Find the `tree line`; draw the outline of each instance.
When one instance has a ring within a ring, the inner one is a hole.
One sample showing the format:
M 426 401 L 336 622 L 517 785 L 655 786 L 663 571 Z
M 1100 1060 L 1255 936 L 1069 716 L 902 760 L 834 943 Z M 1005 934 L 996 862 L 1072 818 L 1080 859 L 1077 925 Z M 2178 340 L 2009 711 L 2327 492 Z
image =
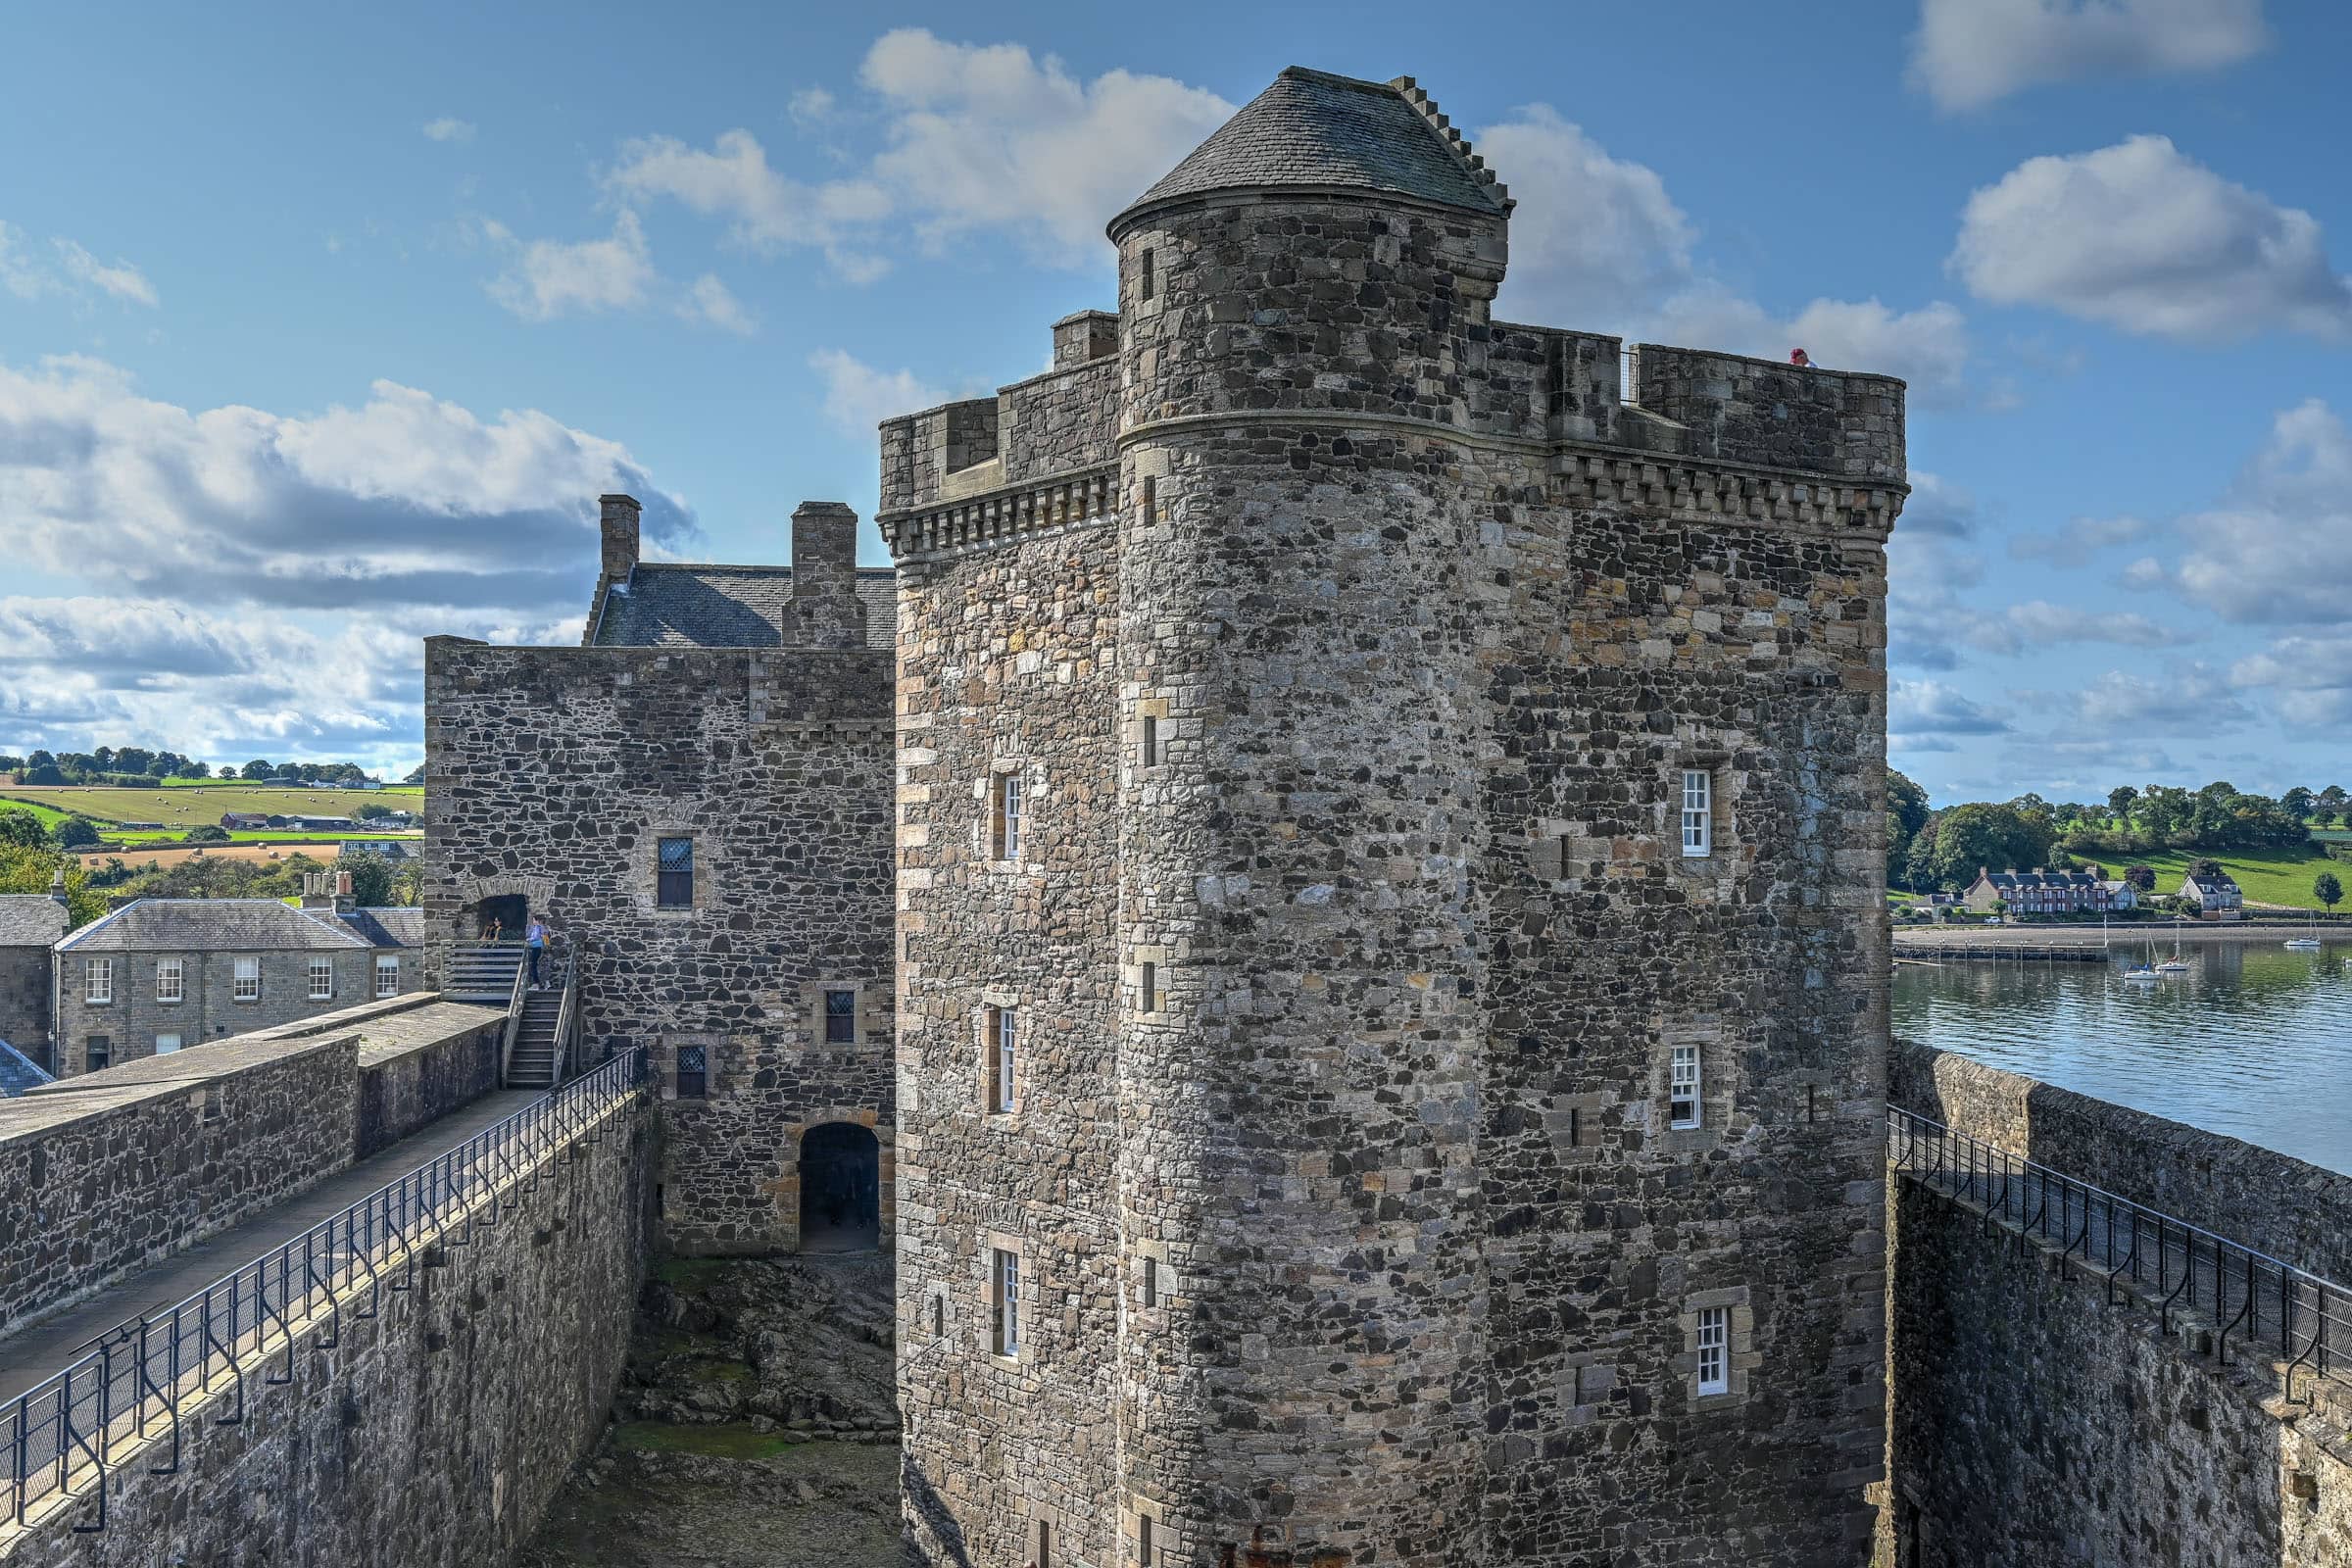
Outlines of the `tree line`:
M 0 754 L 0 772 L 14 772 L 21 784 L 151 787 L 167 779 L 219 779 L 256 782 L 364 784 L 370 775 L 357 762 L 274 762 L 257 758 L 237 766 L 224 764 L 216 772 L 211 764 L 174 752 L 130 747 L 119 748 L 100 747 L 89 753 L 33 750 L 22 756 Z

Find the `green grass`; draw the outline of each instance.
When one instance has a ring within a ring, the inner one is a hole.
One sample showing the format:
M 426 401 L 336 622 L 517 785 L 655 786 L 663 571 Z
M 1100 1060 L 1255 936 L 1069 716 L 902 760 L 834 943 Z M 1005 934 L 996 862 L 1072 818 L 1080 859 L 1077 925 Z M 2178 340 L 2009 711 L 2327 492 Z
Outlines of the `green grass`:
M 2209 855 L 2187 851 L 2169 851 L 2159 855 L 2119 858 L 2107 868 L 2118 875 L 2125 864 L 2146 864 L 2157 874 L 2157 894 L 2169 896 L 2177 893 L 2189 864 L 2197 858 L 2212 858 L 2222 865 L 2239 885 L 2249 905 L 2257 903 L 2315 909 L 2322 907 L 2312 894 L 2312 882 L 2321 871 L 2332 870 L 2351 887 L 2344 862 L 2328 860 L 2323 848 L 2313 846 L 2296 850 L 2231 851 Z M 2339 911 L 2352 907 L 2352 904 L 2338 905 Z
M 701 1291 L 723 1278 L 728 1271 L 728 1260 L 716 1258 L 671 1257 L 661 1260 L 655 1271 L 658 1278 L 674 1289 L 691 1292 Z
M 41 820 L 45 827 L 52 829 L 67 819 L 71 813 L 31 802 L 4 797 L 0 797 L 0 809 L 19 809 L 27 810 Z
M 162 781 L 165 789 L 217 790 L 267 787 L 258 781 L 214 778 L 200 779 L 172 778 Z M 376 791 L 363 792 L 369 794 L 422 796 L 423 785 L 388 784 Z
M 221 813 L 234 811 L 350 817 L 363 805 L 380 805 L 392 809 L 415 808 L 421 801 L 421 791 L 320 789 L 245 783 L 214 784 L 172 788 L 9 786 L 0 796 L 0 804 L 24 804 L 59 813 L 78 813 L 100 822 L 154 821 L 178 832 L 200 824 L 217 824 Z
M 290 830 L 237 830 L 229 833 L 228 843 L 287 844 L 295 847 L 368 840 L 410 840 L 421 843 L 421 835 L 416 833 L 355 832 L 349 833 L 307 833 Z M 181 848 L 184 829 L 107 834 L 107 844 L 137 848 Z
M 641 1452 L 678 1452 L 743 1460 L 758 1460 L 775 1457 L 799 1446 L 799 1440 L 784 1432 L 762 1433 L 746 1424 L 687 1425 L 652 1422 L 623 1423 L 615 1427 L 612 1439 L 617 1446 Z

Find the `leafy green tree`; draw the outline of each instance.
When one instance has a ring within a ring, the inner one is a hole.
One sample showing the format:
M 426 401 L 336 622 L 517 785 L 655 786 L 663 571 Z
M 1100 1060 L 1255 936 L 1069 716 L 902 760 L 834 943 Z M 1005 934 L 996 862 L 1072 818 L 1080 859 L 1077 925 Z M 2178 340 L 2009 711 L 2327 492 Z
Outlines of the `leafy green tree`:
M 86 816 L 73 815 L 60 824 L 55 831 L 55 841 L 60 849 L 73 850 L 93 846 L 101 842 L 101 834 L 96 824 Z
M 17 808 L 0 808 L 0 844 L 26 849 L 42 849 L 49 845 L 50 835 L 39 817 L 30 811 Z
M 259 781 L 269 779 L 273 771 L 271 763 L 265 760 L 257 759 L 245 763 L 239 771 L 239 777 L 249 781 Z
M 360 805 L 353 813 L 358 820 L 368 821 L 383 818 L 392 814 L 392 808 L 371 802 Z
M 181 842 L 189 845 L 226 843 L 233 841 L 228 831 L 216 824 L 201 824 L 187 830 L 182 836 Z
M 424 764 L 420 763 L 404 776 L 403 782 L 412 785 L 421 785 L 425 780 L 425 771 Z
M 62 868 L 72 923 L 76 928 L 106 913 L 106 897 L 92 888 L 88 874 L 75 859 L 48 850 L 0 843 L 0 894 L 50 894 L 54 879 Z
M 2305 787 L 2297 786 L 2285 792 L 2279 799 L 2279 805 L 2298 820 L 2308 820 L 2312 814 L 2317 798 L 2315 792 Z
M 2222 878 L 2227 874 L 2220 862 L 2214 858 L 2201 857 L 2192 860 L 2187 869 L 2188 877 L 2201 883 Z
M 363 853 L 338 858 L 333 869 L 351 876 L 353 898 L 363 907 L 380 907 L 391 904 L 393 872 L 383 857 Z
M 1966 888 L 1982 869 L 2005 870 L 2046 865 L 2055 840 L 2055 828 L 2045 814 L 2019 810 L 2015 806 L 1973 803 L 1948 808 L 1935 818 L 1936 836 L 1931 863 L 1934 882 L 1953 892 Z
M 2126 868 L 2123 874 L 2123 880 L 2136 891 L 2144 894 L 2154 891 L 2156 884 L 2156 875 L 2152 868 L 2144 864 L 2133 864 Z
M 2333 872 L 2321 872 L 2314 878 L 2313 895 L 2326 907 L 2331 911 L 2344 896 L 2342 883 Z

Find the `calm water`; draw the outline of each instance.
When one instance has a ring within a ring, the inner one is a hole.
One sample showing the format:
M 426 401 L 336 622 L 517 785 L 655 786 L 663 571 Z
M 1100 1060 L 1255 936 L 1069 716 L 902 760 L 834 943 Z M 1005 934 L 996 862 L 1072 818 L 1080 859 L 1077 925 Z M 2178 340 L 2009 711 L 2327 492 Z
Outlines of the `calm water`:
M 2124 961 L 2145 956 L 2146 943 L 2116 940 L 2114 964 L 1951 961 L 1938 968 L 1897 964 L 1891 993 L 1895 1033 L 2082 1093 L 2253 1143 L 2352 1175 L 2352 941 L 2328 940 L 2319 953 L 2286 951 L 2282 934 L 2267 943 L 2182 944 L 2191 971 L 2148 984 L 2122 980 Z M 2158 942 L 2159 956 L 2170 956 L 2170 941 Z

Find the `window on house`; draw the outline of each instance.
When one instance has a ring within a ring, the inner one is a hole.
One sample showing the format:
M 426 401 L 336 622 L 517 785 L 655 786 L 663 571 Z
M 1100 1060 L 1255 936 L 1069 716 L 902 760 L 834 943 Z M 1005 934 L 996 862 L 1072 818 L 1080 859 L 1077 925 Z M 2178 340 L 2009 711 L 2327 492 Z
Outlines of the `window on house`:
M 856 1016 L 856 991 L 847 989 L 829 989 L 824 992 L 824 1038 L 827 1043 L 855 1043 L 857 1037 Z
M 1148 1013 L 1157 1011 L 1159 1007 L 1156 963 L 1148 961 L 1141 965 L 1140 1001 L 1142 1010 Z
M 232 999 L 237 1002 L 259 1002 L 262 994 L 262 978 L 259 957 L 238 957 L 233 960 L 232 973 Z
M 681 1099 L 707 1099 L 708 1080 L 707 1067 L 707 1048 L 700 1046 L 683 1046 L 678 1049 L 676 1056 L 676 1096 Z
M 184 960 L 177 958 L 158 959 L 156 971 L 156 1000 L 161 1003 L 178 1003 L 184 1000 Z
M 1147 1307 L 1155 1307 L 1158 1303 L 1158 1260 L 1148 1256 L 1143 1259 L 1143 1270 L 1141 1287 L 1142 1304 Z
M 374 993 L 377 998 L 390 998 L 399 994 L 401 962 L 397 956 L 378 956 L 374 961 Z
M 1155 297 L 1155 275 L 1154 253 L 1151 248 L 1140 252 L 1139 292 L 1141 300 L 1149 301 Z
M 686 837 L 670 837 L 658 840 L 658 866 L 657 906 L 668 908 L 692 907 L 694 901 L 694 841 Z
M 1682 853 L 1685 858 L 1705 858 L 1712 854 L 1712 775 L 1705 770 L 1687 769 L 1682 772 L 1681 802 Z
M 1700 1125 L 1701 1118 L 1699 1048 L 1693 1045 L 1679 1045 L 1672 1048 L 1670 1062 L 1670 1126 L 1678 1129 L 1694 1128 Z
M 992 1005 L 987 1009 L 986 1024 L 989 1057 L 989 1109 L 995 1112 L 1009 1113 L 1016 1109 L 1016 1059 L 1018 1036 L 1017 1008 Z
M 1702 1307 L 1698 1312 L 1697 1341 L 1697 1393 L 1702 1396 L 1729 1393 L 1728 1365 L 1729 1308 L 1725 1306 Z
M 1157 766 L 1160 760 L 1160 752 L 1157 717 L 1147 715 L 1142 718 L 1141 747 L 1141 762 L 1147 768 Z
M 99 1035 L 88 1036 L 85 1043 L 85 1071 L 96 1071 L 107 1067 L 111 1061 L 111 1037 Z
M 159 1055 L 174 1053 L 181 1049 L 182 1039 L 181 1035 L 176 1033 L 161 1033 L 155 1037 L 155 1054 Z
M 307 994 L 308 1000 L 318 1001 L 331 999 L 333 995 L 333 970 L 331 958 L 311 957 L 307 965 L 308 989 Z
M 1018 1352 L 1020 1328 L 1018 1307 L 1019 1254 L 1009 1250 L 998 1249 L 993 1250 L 993 1345 L 997 1354 L 1010 1356 Z
M 113 959 L 93 957 L 85 960 L 85 1000 L 92 1004 L 110 1004 L 113 1000 Z
M 992 858 L 999 860 L 1018 860 L 1022 846 L 1022 779 L 1017 772 L 996 774 L 993 789 L 991 835 Z

